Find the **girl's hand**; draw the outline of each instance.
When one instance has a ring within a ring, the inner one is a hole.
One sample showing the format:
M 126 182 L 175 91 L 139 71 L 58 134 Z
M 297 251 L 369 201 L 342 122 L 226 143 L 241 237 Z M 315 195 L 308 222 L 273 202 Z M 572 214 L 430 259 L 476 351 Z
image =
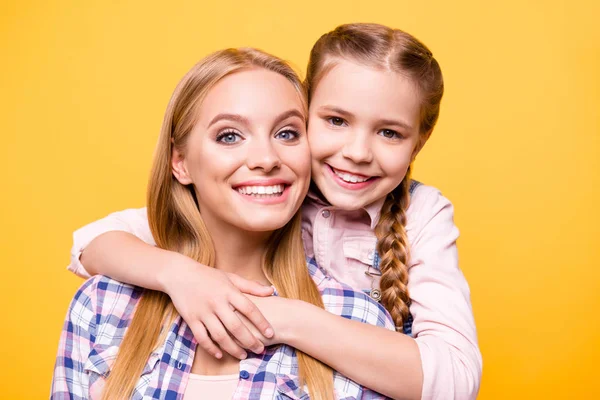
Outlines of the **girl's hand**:
M 271 338 L 274 334 L 273 329 L 258 308 L 243 293 L 255 296 L 270 296 L 273 292 L 272 287 L 262 285 L 245 279 L 233 274 L 229 274 L 196 262 L 186 257 L 178 258 L 176 270 L 172 268 L 165 268 L 163 275 L 160 279 L 165 293 L 169 295 L 176 309 L 190 327 L 199 345 L 206 351 L 217 358 L 221 358 L 224 351 L 237 358 L 242 359 L 247 357 L 244 348 L 260 354 L 264 349 L 264 344 L 250 331 L 259 332 L 261 338 Z M 244 323 L 239 317 L 244 316 Z
M 262 314 L 270 321 L 275 333 L 272 337 L 268 338 L 261 334 L 249 320 L 240 314 L 239 317 L 256 338 L 260 340 L 264 346 L 269 346 L 282 343 L 288 343 L 289 332 L 294 329 L 293 326 L 294 322 L 301 318 L 296 311 L 299 311 L 297 305 L 298 301 L 293 300 L 277 296 L 260 297 L 249 294 L 245 296 L 252 301 Z

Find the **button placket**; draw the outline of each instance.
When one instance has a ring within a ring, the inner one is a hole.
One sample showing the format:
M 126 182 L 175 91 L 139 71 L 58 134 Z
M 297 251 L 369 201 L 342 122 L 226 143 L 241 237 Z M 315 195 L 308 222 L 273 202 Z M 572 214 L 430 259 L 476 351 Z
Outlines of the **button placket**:
M 319 252 L 315 251 L 315 256 L 317 263 L 326 269 L 329 267 L 329 259 L 327 250 L 329 235 L 329 231 L 331 222 L 330 217 L 332 217 L 332 212 L 328 209 L 322 209 L 320 212 L 321 219 L 317 218 L 315 221 L 313 232 L 316 247 Z

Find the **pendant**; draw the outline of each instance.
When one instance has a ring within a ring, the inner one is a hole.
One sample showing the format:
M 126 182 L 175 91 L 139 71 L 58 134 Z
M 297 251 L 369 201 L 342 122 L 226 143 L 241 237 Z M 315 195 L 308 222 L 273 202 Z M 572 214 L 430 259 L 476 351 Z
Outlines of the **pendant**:
M 375 300 L 378 301 L 380 301 L 381 297 L 381 291 L 378 289 L 372 289 L 370 293 L 370 297 Z

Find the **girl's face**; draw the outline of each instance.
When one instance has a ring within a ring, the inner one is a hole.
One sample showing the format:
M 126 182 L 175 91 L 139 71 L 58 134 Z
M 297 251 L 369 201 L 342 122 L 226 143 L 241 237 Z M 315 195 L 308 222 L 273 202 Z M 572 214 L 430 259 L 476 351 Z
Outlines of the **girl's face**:
M 410 79 L 399 73 L 367 67 L 348 60 L 339 60 L 333 68 L 322 77 L 314 91 L 310 104 L 308 133 L 312 159 L 312 178 L 326 199 L 334 206 L 349 210 L 360 209 L 384 197 L 401 183 L 412 160 L 423 144 L 419 137 L 420 107 L 418 90 Z
M 208 93 L 201 105 L 197 121 L 186 142 L 184 154 L 173 151 L 173 170 L 176 177 L 181 183 L 194 185 L 201 214 L 208 227 L 221 226 L 255 232 L 267 232 L 280 228 L 289 222 L 300 206 L 307 192 L 310 180 L 310 156 L 305 129 L 305 117 L 300 96 L 291 83 L 281 75 L 264 69 L 257 68 L 234 73 L 222 79 Z

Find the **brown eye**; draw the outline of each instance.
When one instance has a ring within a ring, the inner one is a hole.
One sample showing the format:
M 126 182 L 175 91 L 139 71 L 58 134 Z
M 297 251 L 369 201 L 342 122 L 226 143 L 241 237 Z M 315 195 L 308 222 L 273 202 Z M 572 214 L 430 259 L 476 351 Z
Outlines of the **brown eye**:
M 388 139 L 399 139 L 403 137 L 397 132 L 393 130 L 387 129 L 383 129 L 378 133 L 382 136 Z
M 339 117 L 329 117 L 328 120 L 332 125 L 337 126 L 343 126 L 345 123 L 344 119 Z

